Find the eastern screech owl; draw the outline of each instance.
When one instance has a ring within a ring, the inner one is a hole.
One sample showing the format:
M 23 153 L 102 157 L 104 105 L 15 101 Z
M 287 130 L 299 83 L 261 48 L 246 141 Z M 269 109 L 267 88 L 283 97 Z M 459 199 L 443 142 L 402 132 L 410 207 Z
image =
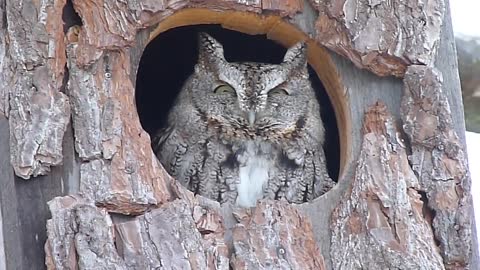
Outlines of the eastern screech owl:
M 308 201 L 322 194 L 331 188 L 334 183 L 327 174 L 324 152 L 322 146 L 324 139 L 324 129 L 320 115 L 320 108 L 308 76 L 305 43 L 299 43 L 288 50 L 281 64 L 245 63 L 230 63 L 225 60 L 222 45 L 210 36 L 203 33 L 200 36 L 199 58 L 193 73 L 185 83 L 169 115 L 166 127 L 160 130 L 153 144 L 157 156 L 168 172 L 190 190 L 196 194 L 205 196 L 223 203 L 228 202 L 244 207 L 255 206 L 257 200 L 262 198 L 277 199 L 283 198 L 292 203 L 300 203 Z

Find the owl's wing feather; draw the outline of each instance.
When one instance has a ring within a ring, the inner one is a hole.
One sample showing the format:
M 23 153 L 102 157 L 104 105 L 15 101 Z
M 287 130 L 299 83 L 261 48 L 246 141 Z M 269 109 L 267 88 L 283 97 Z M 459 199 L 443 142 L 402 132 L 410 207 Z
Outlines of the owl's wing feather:
M 203 156 L 204 160 L 200 169 L 199 168 L 200 176 L 199 182 L 200 184 L 198 194 L 214 199 L 222 203 L 229 202 L 234 203 L 237 197 L 236 184 L 238 181 L 238 171 L 233 167 L 233 164 L 229 164 L 227 160 L 232 153 L 225 145 L 221 143 L 215 138 L 210 138 L 204 145 Z
M 214 140 L 198 138 L 196 142 L 188 142 L 180 136 L 179 132 L 173 128 L 167 128 L 160 133 L 154 140 L 154 149 L 157 156 L 172 176 L 183 185 L 196 194 L 217 200 L 223 203 L 228 202 L 234 203 L 237 196 L 235 183 L 239 180 L 235 173 L 235 169 L 226 163 L 228 149 L 223 145 Z
M 173 177 L 183 185 L 188 185 L 194 168 L 192 167 L 193 159 L 191 155 L 190 155 L 193 149 L 191 145 L 184 141 L 175 128 L 169 127 L 160 131 L 153 141 L 153 147 L 156 154 L 159 159 L 169 173 Z
M 313 199 L 325 193 L 331 189 L 336 184 L 330 177 L 327 170 L 326 164 L 326 160 L 324 150 L 321 148 L 314 152 L 313 157 L 314 174 L 313 193 Z
M 283 198 L 292 203 L 302 203 L 313 199 L 323 194 L 332 188 L 335 183 L 331 179 L 328 174 L 325 164 L 325 157 L 322 148 L 315 150 L 306 150 L 304 154 L 298 155 L 286 153 L 280 157 L 279 164 L 276 169 L 276 171 L 271 173 L 267 189 L 265 191 L 265 197 L 271 199 L 279 199 Z
M 303 203 L 305 200 L 305 193 L 311 181 L 307 176 L 309 173 L 304 163 L 303 165 L 298 165 L 294 168 L 291 168 L 287 173 L 287 178 L 288 188 L 285 195 L 287 200 L 292 203 Z

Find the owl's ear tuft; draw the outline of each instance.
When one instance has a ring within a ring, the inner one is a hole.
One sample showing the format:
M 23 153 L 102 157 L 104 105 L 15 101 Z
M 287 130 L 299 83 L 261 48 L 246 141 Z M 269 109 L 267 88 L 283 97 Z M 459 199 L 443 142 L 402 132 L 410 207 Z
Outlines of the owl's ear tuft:
M 199 35 L 199 62 L 205 61 L 208 62 L 212 62 L 225 61 L 224 54 L 223 46 L 216 40 L 208 34 L 203 32 L 202 31 Z
M 306 43 L 303 41 L 297 43 L 293 46 L 288 49 L 284 57 L 283 62 L 285 64 L 291 67 L 296 68 L 306 68 L 307 60 L 307 50 Z

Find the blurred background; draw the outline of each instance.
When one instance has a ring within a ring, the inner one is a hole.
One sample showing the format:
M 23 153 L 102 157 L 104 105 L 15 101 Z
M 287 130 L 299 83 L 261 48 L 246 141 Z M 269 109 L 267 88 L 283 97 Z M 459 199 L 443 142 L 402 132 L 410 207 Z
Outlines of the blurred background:
M 480 9 L 480 1 L 476 0 L 450 0 L 453 26 L 455 34 L 460 78 L 461 82 L 465 114 L 466 127 L 467 147 L 471 175 L 472 177 L 472 194 L 476 216 L 477 233 L 480 232 L 480 131 L 480 17 L 479 13 Z
M 480 1 L 476 0 L 451 0 L 453 26 L 455 31 L 459 70 L 462 88 L 465 111 L 466 127 L 468 131 L 480 133 L 480 16 L 478 13 L 480 10 Z

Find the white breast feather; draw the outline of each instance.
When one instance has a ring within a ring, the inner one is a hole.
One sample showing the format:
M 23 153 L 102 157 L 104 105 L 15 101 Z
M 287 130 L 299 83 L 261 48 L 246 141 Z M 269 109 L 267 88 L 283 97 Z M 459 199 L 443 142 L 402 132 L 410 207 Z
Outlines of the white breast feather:
M 246 151 L 238 158 L 242 160 L 239 170 L 239 175 L 240 183 L 236 185 L 238 194 L 237 197 L 236 204 L 241 207 L 255 207 L 257 200 L 262 199 L 263 191 L 268 181 L 269 171 L 272 166 L 272 162 L 264 155 L 258 155 L 257 152 L 258 146 L 252 142 L 247 143 Z

